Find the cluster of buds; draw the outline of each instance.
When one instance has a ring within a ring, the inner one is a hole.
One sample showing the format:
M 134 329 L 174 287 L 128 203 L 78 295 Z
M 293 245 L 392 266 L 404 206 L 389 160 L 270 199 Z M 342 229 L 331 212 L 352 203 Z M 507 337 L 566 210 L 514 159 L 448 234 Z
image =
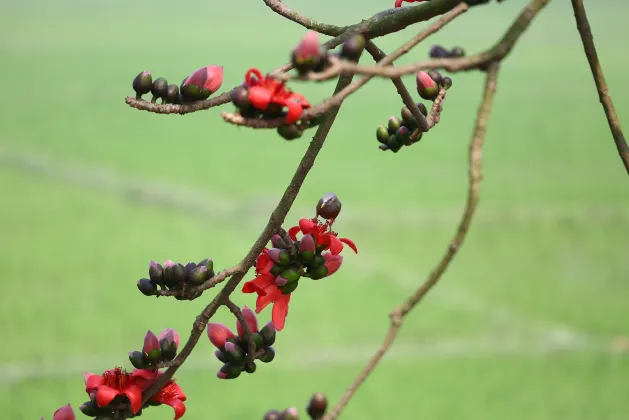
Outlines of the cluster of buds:
M 395 116 L 390 117 L 386 126 L 382 125 L 378 126 L 376 132 L 376 138 L 381 144 L 380 149 L 384 151 L 389 150 L 396 153 L 400 150 L 402 146 L 409 146 L 421 140 L 423 133 L 419 132 L 415 138 L 410 137 L 418 127 L 418 123 L 407 107 L 403 107 L 401 111 L 401 120 Z M 429 115 L 426 106 L 422 103 L 417 103 L 416 105 L 420 111 L 425 116 Z
M 172 329 L 169 328 L 164 330 L 157 336 L 150 330 L 145 334 L 143 347 L 141 351 L 133 351 L 129 353 L 129 359 L 132 365 L 138 369 L 149 369 L 154 368 L 161 363 L 173 360 L 176 356 L 179 343 L 179 335 Z
M 256 372 L 256 364 L 252 359 L 259 360 L 264 363 L 269 363 L 275 358 L 275 351 L 273 347 L 276 337 L 276 329 L 271 321 L 260 330 L 255 312 L 249 308 L 245 306 L 241 312 L 252 335 L 255 354 L 249 355 L 249 335 L 241 323 L 237 322 L 237 336 L 226 326 L 219 323 L 209 323 L 207 327 L 207 333 L 211 342 L 217 349 L 215 353 L 216 358 L 224 364 L 217 373 L 217 377 L 221 379 L 235 379 L 244 371 L 250 374 Z
M 200 292 L 193 296 L 189 296 L 185 293 L 189 287 L 197 286 L 212 278 L 215 274 L 213 270 L 213 262 L 211 258 L 207 258 L 198 263 L 190 262 L 185 265 L 168 260 L 165 261 L 163 266 L 152 260 L 149 265 L 149 278 L 143 278 L 137 281 L 137 288 L 146 296 L 159 295 L 158 286 L 163 290 L 169 290 L 182 291 L 181 295 L 174 296 L 180 300 L 197 298 Z
M 449 89 L 452 85 L 452 79 L 446 76 L 442 76 L 440 72 L 433 70 L 428 72 L 421 71 L 417 73 L 416 78 L 417 92 L 423 99 L 433 101 L 436 99 L 441 89 Z
M 465 52 L 463 48 L 459 47 L 455 47 L 449 50 L 440 45 L 433 45 L 430 50 L 429 55 L 432 58 L 459 58 L 465 56 Z
M 366 40 L 362 35 L 358 34 L 348 38 L 342 45 L 339 53 L 330 52 L 320 45 L 318 33 L 313 31 L 309 31 L 295 48 L 291 51 L 291 62 L 293 66 L 302 77 L 310 72 L 321 72 L 330 66 L 330 56 L 335 55 L 336 57 L 356 62 L 358 61 L 366 45 Z
M 133 81 L 132 85 L 136 95 L 136 99 L 142 99 L 142 95 L 146 94 L 150 92 L 152 95 L 151 103 L 155 103 L 160 98 L 162 104 L 173 104 L 188 103 L 207 99 L 210 95 L 214 93 L 221 87 L 223 80 L 223 66 L 211 65 L 198 69 L 182 81 L 181 85 L 171 84 L 163 77 L 159 77 L 153 81 L 150 72 L 144 71 L 137 75 Z
M 328 406 L 328 402 L 327 398 L 324 394 L 319 392 L 312 395 L 306 408 L 306 411 L 311 420 L 320 420 L 324 416 Z M 263 418 L 263 420 L 299 420 L 299 415 L 298 410 L 293 406 L 282 411 L 274 410 L 268 411 Z

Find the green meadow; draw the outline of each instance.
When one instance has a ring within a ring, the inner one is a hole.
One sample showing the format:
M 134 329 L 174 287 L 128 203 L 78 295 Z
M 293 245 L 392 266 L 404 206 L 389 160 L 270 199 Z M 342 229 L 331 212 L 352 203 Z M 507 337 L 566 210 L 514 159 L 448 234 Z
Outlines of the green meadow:
M 212 256 L 218 269 L 234 265 L 249 249 L 287 185 L 314 131 L 291 143 L 271 131 L 256 131 L 224 124 L 219 108 L 184 116 L 143 113 L 124 105 L 134 76 L 145 69 L 176 84 L 196 68 L 216 63 L 225 67 L 223 90 L 240 83 L 250 66 L 267 72 L 283 64 L 305 30 L 273 14 L 261 1 L 219 2 L 192 0 L 82 1 L 0 1 L 0 73 L 4 100 L 0 102 L 0 320 L 4 345 L 0 346 L 0 410 L 8 420 L 51 418 L 55 409 L 69 402 L 76 408 L 86 400 L 82 372 L 130 366 L 126 353 L 140 347 L 146 329 L 175 328 L 185 340 L 195 317 L 216 292 L 192 302 L 146 298 L 137 291 L 136 280 L 146 276 L 149 260 L 197 261 Z M 626 420 L 629 389 L 629 180 L 619 160 L 581 46 L 569 2 L 554 1 L 545 9 L 503 65 L 485 144 L 485 172 L 479 209 L 465 244 L 440 283 L 409 316 L 394 347 L 347 408 L 343 419 L 395 419 Z M 389 311 L 415 289 L 442 255 L 458 223 L 467 188 L 467 151 L 484 76 L 472 72 L 454 75 L 440 124 L 419 143 L 396 154 L 380 152 L 374 130 L 403 106 L 389 80 L 374 80 L 346 101 L 320 155 L 285 223 L 287 229 L 302 217 L 311 217 L 319 197 L 333 190 L 344 203 L 335 230 L 356 242 L 360 254 L 346 253 L 341 271 L 324 281 L 303 283 L 293 296 L 285 329 L 278 334 L 275 361 L 231 382 L 215 378 L 220 366 L 205 335 L 176 377 L 188 396 L 186 419 L 260 419 L 268 409 L 296 406 L 302 410 L 312 392 L 323 391 L 335 403 L 385 337 Z M 599 52 L 621 122 L 629 124 L 627 3 L 607 0 L 605 8 L 586 1 Z M 499 38 L 525 2 L 514 0 L 474 8 L 399 61 L 403 64 L 423 60 L 432 44 L 462 45 L 470 54 L 485 49 Z M 355 23 L 393 5 L 393 0 L 346 2 L 293 0 L 286 4 L 316 19 L 338 24 Z M 295 83 L 291 86 L 316 104 L 332 92 L 334 83 Z M 389 53 L 424 24 L 376 41 Z M 173 419 L 170 407 L 147 409 L 144 418 Z M 236 292 L 233 299 L 240 305 L 254 305 L 254 297 Z M 236 326 L 228 311 L 222 308 L 215 319 Z M 270 320 L 270 308 L 258 315 L 261 322 Z

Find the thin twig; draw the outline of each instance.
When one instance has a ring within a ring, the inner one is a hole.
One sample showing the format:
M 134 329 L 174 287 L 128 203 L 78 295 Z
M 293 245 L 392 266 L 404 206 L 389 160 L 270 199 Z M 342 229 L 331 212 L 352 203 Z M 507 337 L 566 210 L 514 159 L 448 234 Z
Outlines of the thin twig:
M 582 0 L 571 0 L 574 11 L 577 27 L 583 43 L 584 49 L 597 89 L 600 101 L 602 105 L 617 149 L 624 166 L 629 175 L 629 146 L 628 146 L 621 128 L 620 120 L 615 110 L 598 56 L 594 42 L 592 32 Z
M 227 299 L 225 304 L 232 313 L 237 319 L 245 331 L 245 335 L 247 339 L 248 350 L 247 359 L 248 363 L 253 363 L 256 353 L 255 348 L 255 344 L 252 332 L 241 310 L 234 302 L 229 299 Z
M 189 337 L 186 343 L 172 363 L 172 364 L 148 390 L 143 393 L 143 399 L 144 403 L 170 380 L 191 353 L 206 327 L 209 320 L 215 313 L 221 305 L 226 304 L 229 297 L 244 277 L 274 233 L 278 231 L 298 194 L 305 178 L 313 166 L 318 154 L 322 148 L 340 107 L 340 105 L 329 110 L 325 118 L 318 128 L 306 152 L 301 160 L 291 181 L 269 219 L 267 224 L 247 254 L 239 264 L 244 269 L 236 273 L 229 279 L 223 288 L 195 320 Z M 351 83 L 353 75 L 348 75 L 340 77 L 336 86 L 335 93 Z
M 442 28 L 456 17 L 465 12 L 468 8 L 467 4 L 461 3 L 427 28 L 422 31 L 406 43 L 392 53 L 377 63 L 376 67 L 386 67 L 398 58 L 406 53 L 419 43 Z M 301 119 L 306 120 L 322 115 L 327 112 L 330 108 L 338 106 L 345 98 L 359 89 L 372 79 L 374 75 L 368 75 L 351 84 L 336 94 L 304 112 Z M 276 128 L 286 123 L 284 118 L 268 119 L 244 118 L 240 115 L 223 112 L 222 116 L 225 121 L 230 123 L 252 128 Z
M 297 12 L 292 10 L 281 2 L 280 0 L 263 0 L 266 5 L 273 11 L 289 20 L 298 24 L 308 29 L 313 30 L 326 35 L 336 36 L 345 32 L 346 28 L 334 25 L 323 23 L 304 16 Z
M 469 179 L 467 200 L 459 226 L 445 253 L 437 265 L 430 273 L 418 289 L 390 314 L 391 325 L 383 343 L 372 358 L 351 385 L 337 404 L 323 419 L 328 420 L 336 419 L 352 398 L 359 387 L 363 383 L 392 345 L 401 327 L 404 318 L 421 300 L 439 280 L 462 245 L 469 228 L 479 200 L 480 184 L 483 178 L 482 151 L 486 130 L 487 122 L 492 106 L 496 85 L 499 64 L 495 62 L 489 66 L 482 102 L 479 109 L 474 132 L 469 149 Z

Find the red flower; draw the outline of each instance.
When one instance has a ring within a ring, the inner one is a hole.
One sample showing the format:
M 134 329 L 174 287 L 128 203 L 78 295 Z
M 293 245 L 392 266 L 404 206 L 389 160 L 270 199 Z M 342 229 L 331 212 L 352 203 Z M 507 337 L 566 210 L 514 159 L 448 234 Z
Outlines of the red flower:
M 245 84 L 248 88 L 249 92 L 249 100 L 253 107 L 263 111 L 266 110 L 269 104 L 275 104 L 289 108 L 286 117 L 286 121 L 289 125 L 299 120 L 304 110 L 310 107 L 309 103 L 304 97 L 285 88 L 285 81 L 280 82 L 268 75 L 263 77 L 260 71 L 255 68 L 248 70 L 245 76 Z
M 403 2 L 409 2 L 407 3 L 418 2 L 422 2 L 427 0 L 396 0 L 395 3 L 395 8 L 397 8 L 401 7 Z
M 339 255 L 334 255 L 330 253 L 326 253 L 321 255 L 325 258 L 325 265 L 328 271 L 327 272 L 326 277 L 331 275 L 335 273 L 339 269 L 341 265 L 343 260 L 343 256 Z
M 223 80 L 224 71 L 222 66 L 210 65 L 196 70 L 183 81 L 182 86 L 193 84 L 198 86 L 203 89 L 207 89 L 211 94 L 217 91 L 222 84 Z
M 242 313 L 252 333 L 258 333 L 258 323 L 257 318 L 254 311 L 246 306 L 242 309 Z M 237 322 L 237 330 L 239 336 L 244 337 L 245 333 L 246 333 L 244 328 L 240 322 Z
M 98 407 L 106 407 L 117 396 L 126 396 L 129 400 L 134 415 L 141 409 L 142 403 L 142 391 L 151 384 L 156 378 L 156 374 L 149 370 L 135 369 L 133 372 L 129 373 L 122 369 L 118 367 L 105 371 L 102 375 L 98 375 L 87 372 L 84 374 L 86 387 L 86 391 L 92 399 L 95 396 Z
M 174 420 L 177 420 L 185 414 L 186 408 L 183 402 L 186 401 L 187 398 L 180 386 L 172 380 L 165 384 L 163 388 L 150 398 L 155 402 L 165 404 L 170 406 L 174 409 L 175 415 Z
M 256 302 L 256 312 L 259 313 L 267 306 L 273 302 L 272 318 L 275 329 L 279 331 L 283 329 L 285 324 L 285 319 L 288 314 L 288 305 L 290 300 L 291 294 L 283 294 L 282 290 L 276 285 L 276 277 L 268 271 L 275 265 L 267 254 L 269 250 L 265 248 L 256 261 L 256 271 L 257 277 L 254 279 L 245 283 L 242 289 L 243 293 L 257 293 L 258 295 Z
M 330 251 L 333 255 L 337 255 L 343 250 L 343 243 L 347 244 L 355 253 L 358 253 L 357 248 L 353 241 L 347 238 L 338 238 L 336 233 L 330 230 L 331 222 L 329 221 L 322 223 L 319 222 L 317 218 L 311 219 L 304 218 L 299 220 L 299 225 L 291 228 L 288 232 L 291 239 L 296 240 L 297 233 L 301 231 L 305 235 L 309 234 L 313 236 L 318 246 L 325 246 L 325 249 Z

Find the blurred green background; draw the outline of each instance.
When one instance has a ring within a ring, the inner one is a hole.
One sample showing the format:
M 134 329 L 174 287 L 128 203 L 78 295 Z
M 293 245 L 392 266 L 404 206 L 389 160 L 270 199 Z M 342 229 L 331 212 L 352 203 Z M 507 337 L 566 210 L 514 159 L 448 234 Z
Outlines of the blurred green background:
M 4 344 L 0 350 L 0 411 L 6 419 L 51 418 L 54 410 L 69 401 L 76 408 L 85 400 L 82 372 L 129 365 L 126 352 L 140 347 L 146 329 L 177 328 L 184 340 L 196 315 L 215 292 L 193 303 L 143 297 L 135 287 L 151 259 L 186 261 L 212 257 L 220 270 L 237 262 L 260 232 L 308 144 L 309 134 L 295 143 L 281 140 L 274 131 L 259 131 L 223 124 L 219 109 L 182 116 L 141 113 L 123 104 L 134 76 L 145 69 L 176 84 L 196 68 L 216 63 L 225 66 L 224 91 L 239 83 L 250 66 L 268 71 L 284 63 L 304 30 L 272 13 L 261 1 L 221 2 L 191 0 L 5 1 L 0 2 L 0 58 L 4 100 L 0 104 L 0 255 L 1 275 L 0 314 Z M 569 2 L 555 1 L 544 11 L 503 66 L 485 147 L 486 166 L 480 207 L 465 246 L 436 289 L 409 317 L 395 346 L 347 408 L 344 419 L 627 419 L 629 387 L 629 305 L 629 184 L 614 147 L 577 34 Z M 440 124 L 419 143 L 396 154 L 379 151 L 374 128 L 399 112 L 402 103 L 388 80 L 375 80 L 345 102 L 327 143 L 287 219 L 286 227 L 312 213 L 315 202 L 327 191 L 337 192 L 344 205 L 336 230 L 358 243 L 359 255 L 347 254 L 340 272 L 325 282 L 303 284 L 293 298 L 285 330 L 279 334 L 276 361 L 234 381 L 221 381 L 214 376 L 220 365 L 205 338 L 176 377 L 189 397 L 186 419 L 258 419 L 270 408 L 303 407 L 313 391 L 324 391 L 335 403 L 381 341 L 388 326 L 388 312 L 418 285 L 442 254 L 460 216 L 467 185 L 467 148 L 482 86 L 483 74 L 456 74 Z M 629 125 L 626 2 L 606 0 L 606 7 L 586 1 L 599 51 L 620 118 Z M 463 45 L 470 54 L 488 47 L 500 36 L 525 2 L 515 0 L 475 8 L 399 61 L 405 63 L 423 60 L 431 44 Z M 392 5 L 393 0 L 350 2 L 293 0 L 286 4 L 319 20 L 340 24 L 354 23 Z M 334 82 L 292 86 L 315 103 L 330 94 Z M 422 24 L 376 42 L 388 53 L 415 33 Z M 144 415 L 154 419 L 172 419 L 171 408 L 153 408 Z M 254 305 L 253 295 L 234 294 L 236 303 Z M 216 319 L 236 326 L 226 309 Z M 270 320 L 270 310 L 263 311 L 260 322 Z

